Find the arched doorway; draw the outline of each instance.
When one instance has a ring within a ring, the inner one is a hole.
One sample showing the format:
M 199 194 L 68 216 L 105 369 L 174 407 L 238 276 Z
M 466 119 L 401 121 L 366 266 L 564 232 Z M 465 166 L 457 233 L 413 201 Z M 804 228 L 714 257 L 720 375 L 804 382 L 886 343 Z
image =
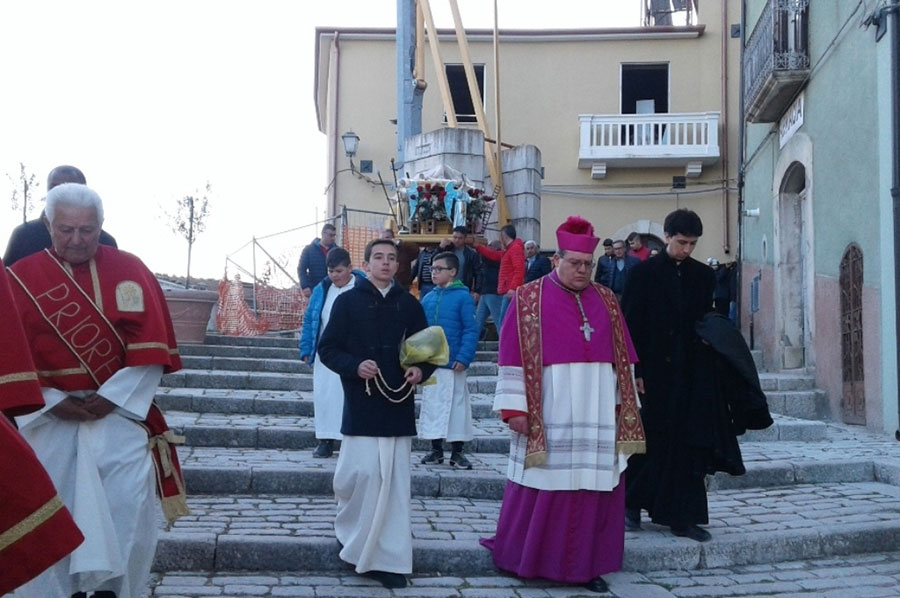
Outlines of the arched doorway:
M 841 261 L 839 278 L 840 290 L 842 371 L 843 391 L 841 403 L 844 423 L 865 425 L 866 421 L 864 383 L 862 307 L 863 271 L 863 258 L 861 250 L 856 244 L 850 244 L 846 250 Z
M 787 169 L 782 180 L 778 197 L 778 247 L 776 259 L 778 280 L 780 291 L 777 295 L 779 319 L 778 326 L 779 332 L 778 345 L 781 355 L 781 367 L 785 369 L 795 369 L 809 366 L 808 350 L 810 343 L 809 310 L 807 298 L 811 291 L 809 276 L 812 268 L 807 213 L 806 169 L 800 162 L 794 162 Z

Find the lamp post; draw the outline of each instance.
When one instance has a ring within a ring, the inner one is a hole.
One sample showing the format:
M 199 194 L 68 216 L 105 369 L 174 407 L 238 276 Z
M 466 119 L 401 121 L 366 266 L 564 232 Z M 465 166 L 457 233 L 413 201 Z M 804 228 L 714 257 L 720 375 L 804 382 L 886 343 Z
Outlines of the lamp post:
M 356 133 L 351 130 L 347 132 L 345 132 L 341 137 L 346 155 L 349 159 L 356 155 L 360 138 Z

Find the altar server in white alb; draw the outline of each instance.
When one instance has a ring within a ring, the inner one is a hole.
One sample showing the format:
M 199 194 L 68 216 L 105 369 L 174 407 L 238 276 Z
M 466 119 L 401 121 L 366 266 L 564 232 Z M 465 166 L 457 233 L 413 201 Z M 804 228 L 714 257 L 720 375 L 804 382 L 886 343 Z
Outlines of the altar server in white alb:
M 163 511 L 170 521 L 187 512 L 183 481 L 163 415 L 152 401 L 163 373 L 179 369 L 181 364 L 163 291 L 153 275 L 136 256 L 98 244 L 103 218 L 102 203 L 96 193 L 82 184 L 68 183 L 53 188 L 46 197 L 46 213 L 53 247 L 17 261 L 10 270 L 13 293 L 30 346 L 46 406 L 39 411 L 17 418 L 21 433 L 37 454 L 86 539 L 73 553 L 15 592 L 15 597 L 42 598 L 138 598 L 144 595 L 157 544 L 158 516 L 157 492 L 162 498 Z
M 431 270 L 435 288 L 422 299 L 422 305 L 430 326 L 440 326 L 444 331 L 450 350 L 449 365 L 436 369 L 433 379 L 436 383 L 424 385 L 418 428 L 418 437 L 432 441 L 432 450 L 420 461 L 424 464 L 441 464 L 444 460 L 443 439 L 451 443 L 450 466 L 469 470 L 473 467 L 463 452 L 463 444 L 473 439 L 473 430 L 470 397 L 468 392 L 466 371 L 475 356 L 478 338 L 478 327 L 475 318 L 475 303 L 466 286 L 456 278 L 459 267 L 458 257 L 450 251 L 434 256 Z
M 413 364 L 404 372 L 400 362 L 400 349 L 406 339 L 428 326 L 420 303 L 392 279 L 398 269 L 397 248 L 391 239 L 375 239 L 366 246 L 364 265 L 368 276 L 336 300 L 319 344 L 319 360 L 340 375 L 343 389 L 344 405 L 341 430 L 343 437 L 333 481 L 337 507 L 334 534 L 341 545 L 340 558 L 354 565 L 356 572 L 373 578 L 389 589 L 407 586 L 405 575 L 412 571 L 411 476 L 410 472 L 411 438 L 416 434 L 414 401 L 415 385 L 431 376 L 436 366 L 425 363 Z
M 313 377 L 313 389 L 315 434 L 318 444 L 313 454 L 314 458 L 330 458 L 334 451 L 334 442 L 342 437 L 340 432 L 343 409 L 343 390 L 339 375 L 319 361 L 314 363 L 319 337 L 327 326 L 334 303 L 339 295 L 354 288 L 357 278 L 365 278 L 365 273 L 352 270 L 350 254 L 343 248 L 333 247 L 326 256 L 327 277 L 314 288 L 304 316 L 303 325 L 299 346 L 301 358 L 304 362 L 314 364 Z

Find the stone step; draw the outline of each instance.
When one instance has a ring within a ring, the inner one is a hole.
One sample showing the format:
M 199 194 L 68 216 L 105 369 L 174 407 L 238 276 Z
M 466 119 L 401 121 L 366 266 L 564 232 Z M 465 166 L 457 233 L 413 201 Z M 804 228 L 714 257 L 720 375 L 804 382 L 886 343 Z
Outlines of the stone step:
M 296 495 L 326 495 L 332 493 L 331 482 L 337 458 L 314 459 L 310 450 L 231 448 L 183 446 L 178 450 L 189 493 L 222 495 L 253 493 Z M 817 460 L 825 451 L 810 458 L 792 456 L 809 450 L 809 443 L 793 442 L 778 443 L 764 442 L 742 444 L 747 474 L 737 477 L 721 473 L 707 478 L 708 487 L 712 490 L 763 488 L 796 484 L 839 483 L 880 481 L 900 485 L 900 466 L 886 461 L 863 457 L 849 458 L 838 452 L 823 460 Z M 420 460 L 427 452 L 423 449 L 411 454 L 412 494 L 416 496 L 501 499 L 505 485 L 508 459 L 504 453 L 466 453 L 473 464 L 473 470 L 455 470 L 446 462 L 441 465 L 421 465 Z
M 313 367 L 295 358 L 288 359 L 272 358 L 200 356 L 182 356 L 182 363 L 184 368 L 190 370 L 213 370 L 221 372 L 270 372 L 304 374 L 312 375 Z M 497 363 L 486 361 L 473 361 L 468 370 L 469 375 L 476 376 L 497 376 Z
M 261 359 L 278 359 L 299 360 L 299 350 L 296 344 L 291 347 L 267 347 L 224 345 L 184 345 L 178 348 L 182 358 L 199 356 L 206 357 L 227 357 Z M 497 362 L 497 351 L 477 350 L 474 361 Z
M 203 344 L 207 346 L 212 345 L 218 346 L 223 345 L 251 347 L 276 347 L 297 349 L 299 336 L 295 333 L 288 333 L 283 336 L 266 335 L 258 336 L 249 336 L 245 337 L 214 334 L 207 335 Z M 477 349 L 484 351 L 497 351 L 498 347 L 498 341 L 479 341 Z
M 767 391 L 790 391 L 813 390 L 816 388 L 815 376 L 811 374 L 803 373 L 769 372 L 760 372 L 759 377 L 762 390 Z
M 283 415 L 312 417 L 314 413 L 312 391 L 259 391 L 245 390 L 160 387 L 155 397 L 155 401 L 163 411 L 177 411 L 212 414 Z M 471 394 L 473 419 L 495 418 L 492 408 L 493 396 L 478 394 Z M 417 394 L 415 398 L 418 412 L 421 395 Z
M 728 568 L 634 572 L 621 571 L 603 575 L 613 596 L 624 598 L 672 598 L 676 596 L 744 596 L 752 592 L 755 596 L 804 598 L 895 596 L 899 595 L 900 551 L 823 557 L 766 564 L 736 565 Z M 504 598 L 585 598 L 584 587 L 533 579 L 522 579 L 499 573 L 481 576 L 445 576 L 439 571 L 419 572 L 409 577 L 410 587 L 395 593 L 382 589 L 376 581 L 355 574 L 348 569 L 339 571 L 303 571 L 299 573 L 270 571 L 239 572 L 233 571 L 168 571 L 151 575 L 152 598 L 201 598 L 207 596 L 228 596 L 232 598 L 258 596 L 345 598 L 349 596 L 413 596 L 437 598 L 497 597 Z
M 308 415 L 239 413 L 217 413 L 170 409 L 165 412 L 168 425 L 179 434 L 185 435 L 188 446 L 210 446 L 256 448 L 276 448 L 295 449 L 310 448 L 316 445 L 314 418 Z M 490 400 L 480 395 L 473 406 L 474 438 L 468 446 L 469 451 L 483 453 L 506 453 L 508 449 L 508 429 L 491 410 Z M 765 430 L 747 432 L 741 440 L 750 442 L 781 441 L 817 441 L 826 438 L 827 428 L 823 422 L 806 421 L 777 415 L 775 425 Z M 428 450 L 429 441 L 415 439 L 414 450 Z
M 314 418 L 280 415 L 267 416 L 214 414 L 168 411 L 166 417 L 169 427 L 177 433 L 185 436 L 187 444 L 191 446 L 290 449 L 313 448 L 316 444 Z M 474 439 L 465 445 L 470 452 L 507 454 L 509 450 L 509 434 L 507 426 L 496 417 L 474 420 Z M 430 447 L 430 441 L 414 438 L 413 450 L 427 451 Z
M 680 569 L 706 569 L 900 549 L 900 489 L 882 483 L 847 483 L 809 484 L 753 490 L 722 490 L 709 493 L 710 543 L 700 543 L 672 536 L 667 528 L 645 522 L 643 531 L 626 533 L 624 569 L 634 571 L 654 571 Z M 326 571 L 347 570 L 339 558 L 333 530 L 335 505 L 333 497 L 264 495 L 190 496 L 189 501 L 193 514 L 178 521 L 170 530 L 162 531 L 154 569 L 160 571 Z M 464 497 L 435 499 L 413 497 L 412 502 L 414 572 L 440 572 L 445 575 L 496 575 L 489 552 L 478 544 L 478 538 L 494 534 L 501 501 Z
M 827 419 L 829 412 L 827 395 L 823 390 L 815 389 L 811 390 L 783 391 L 766 391 L 768 405 L 771 412 L 808 420 L 822 420 Z
M 311 391 L 313 387 L 313 378 L 311 374 L 278 372 L 232 371 L 183 369 L 176 372 L 163 375 L 160 386 L 172 388 L 216 389 L 259 390 L 276 391 Z M 493 394 L 496 387 L 496 375 L 470 375 L 467 380 L 469 392 L 477 394 Z M 486 363 L 485 368 L 497 367 Z

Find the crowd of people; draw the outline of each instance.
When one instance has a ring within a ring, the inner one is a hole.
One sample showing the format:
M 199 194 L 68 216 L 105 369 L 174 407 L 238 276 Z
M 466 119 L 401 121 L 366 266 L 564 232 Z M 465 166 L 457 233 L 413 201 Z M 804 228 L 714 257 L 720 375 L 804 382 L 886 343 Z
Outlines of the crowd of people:
M 603 575 L 621 569 L 626 531 L 640 532 L 643 517 L 697 543 L 710 541 L 705 476 L 720 471 L 740 476 L 745 470 L 735 435 L 773 423 L 745 342 L 727 316 L 728 268 L 715 269 L 691 257 L 704 230 L 698 214 L 679 208 L 664 219 L 665 245 L 658 251 L 645 246 L 640 235 L 602 241 L 604 255 L 594 259 L 600 240 L 589 221 L 572 215 L 556 229 L 557 250 L 548 258 L 533 239 L 523 243 L 513 225 L 503 226 L 496 242 L 474 245 L 465 226 L 432 247 L 421 248 L 388 230 L 367 245 L 358 270 L 348 251 L 338 246 L 333 224 L 304 249 L 298 267 L 301 290 L 309 299 L 300 340 L 300 358 L 313 366 L 316 458 L 337 456 L 333 484 L 337 507 L 334 526 L 342 560 L 389 588 L 403 588 L 412 569 L 411 468 L 413 436 L 431 441 L 421 465 L 470 471 L 479 461 L 464 448 L 475 436 L 466 377 L 490 316 L 499 336 L 498 380 L 492 405 L 511 435 L 506 485 L 495 535 L 481 540 L 498 568 L 524 578 L 544 578 L 606 592 Z M 0 369 L 0 433 L 4 507 L 0 516 L 0 594 L 15 591 L 15 597 L 132 598 L 143 594 L 156 548 L 159 508 L 170 522 L 189 511 L 174 445 L 178 442 L 152 400 L 163 374 L 181 368 L 171 321 L 159 283 L 138 258 L 116 248 L 114 239 L 103 231 L 103 203 L 79 169 L 65 165 L 50 172 L 45 208 L 39 219 L 16 229 L 6 251 L 12 267 L 0 266 L 0 294 L 5 308 Z M 418 420 L 414 398 L 421 387 Z M 417 281 L 419 298 L 408 292 Z
M 466 374 L 490 316 L 499 337 L 498 381 L 492 406 L 511 430 L 507 482 L 495 535 L 482 540 L 498 568 L 520 576 L 581 584 L 595 593 L 608 590 L 602 575 L 622 568 L 625 530 L 640 532 L 642 513 L 677 535 L 701 542 L 710 540 L 704 476 L 721 470 L 737 476 L 745 472 L 735 434 L 772 424 L 744 339 L 722 311 L 715 270 L 691 257 L 703 230 L 698 214 L 682 208 L 669 214 L 664 223 L 665 243 L 661 250 L 646 246 L 640 234 L 602 241 L 603 255 L 594 260 L 600 240 L 587 220 L 572 216 L 556 230 L 557 250 L 550 259 L 533 239 L 523 243 L 512 224 L 501 228 L 498 241 L 476 245 L 464 226 L 434 246 L 420 248 L 388 231 L 366 247 L 362 272 L 352 272 L 347 252 L 335 246 L 326 253 L 326 271 L 313 274 L 309 257 L 300 264 L 304 293 L 313 296 L 301 338 L 301 357 L 310 363 L 317 357 L 314 390 L 318 457 L 332 457 L 334 439 L 343 438 L 333 481 L 338 507 L 335 526 L 341 558 L 388 588 L 402 588 L 413 566 L 409 508 L 411 441 L 413 434 L 432 443 L 420 464 L 442 466 L 449 442 L 449 467 L 468 470 L 474 466 L 463 447 L 475 437 Z M 397 346 L 436 327 L 445 346 L 443 361 L 402 362 Z M 412 397 L 422 382 L 421 407 L 417 423 Z M 305 249 L 303 255 L 320 253 L 326 234 Z M 343 391 L 342 413 L 333 399 L 338 383 Z M 417 281 L 419 301 L 408 292 Z

